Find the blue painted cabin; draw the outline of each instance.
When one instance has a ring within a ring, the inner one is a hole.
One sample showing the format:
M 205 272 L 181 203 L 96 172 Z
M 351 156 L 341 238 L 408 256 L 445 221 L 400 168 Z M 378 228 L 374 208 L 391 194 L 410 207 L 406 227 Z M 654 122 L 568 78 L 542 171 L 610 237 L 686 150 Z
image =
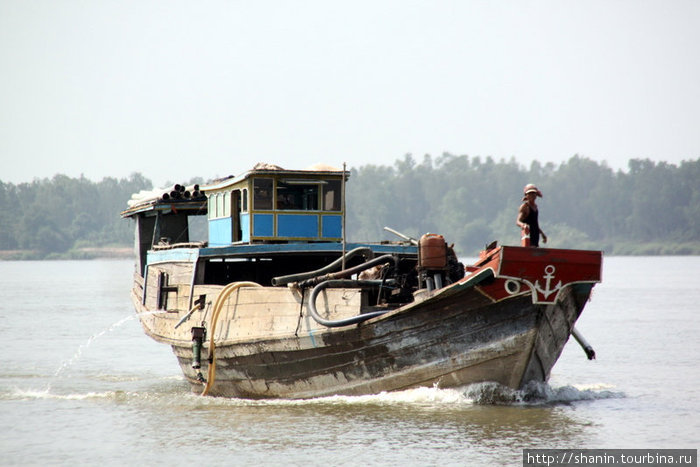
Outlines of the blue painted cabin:
M 197 284 L 226 284 L 237 281 L 253 281 L 268 287 L 274 277 L 317 270 L 330 264 L 347 251 L 358 248 L 369 249 L 373 255 L 392 254 L 402 258 L 399 267 L 406 271 L 413 270 L 417 257 L 417 246 L 406 244 L 343 244 L 344 182 L 349 172 L 335 169 L 289 170 L 258 167 L 239 176 L 216 180 L 196 191 L 197 197 L 175 198 L 150 192 L 136 200 L 121 216 L 136 220 L 136 250 L 138 273 L 143 279 L 144 287 L 149 284 L 159 290 L 156 295 L 174 300 L 177 294 L 172 284 L 188 281 L 190 288 Z M 152 265 L 178 264 L 157 280 L 149 271 Z M 352 267 L 365 260 L 364 253 L 348 260 L 347 266 Z
M 342 197 L 343 171 L 320 171 L 308 170 L 300 171 L 255 169 L 235 178 L 231 177 L 205 187 L 208 200 L 208 247 L 218 247 L 246 243 L 315 242 L 341 241 L 342 237 L 342 226 L 343 208 Z

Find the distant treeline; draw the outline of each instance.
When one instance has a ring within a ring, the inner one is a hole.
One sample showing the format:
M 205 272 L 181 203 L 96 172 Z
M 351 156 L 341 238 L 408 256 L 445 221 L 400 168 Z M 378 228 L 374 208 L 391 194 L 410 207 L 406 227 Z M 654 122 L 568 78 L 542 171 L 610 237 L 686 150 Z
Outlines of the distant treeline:
M 524 184 L 534 183 L 543 191 L 544 198 L 539 199 L 541 225 L 551 241 L 546 246 L 602 249 L 611 254 L 700 254 L 700 159 L 683 162 L 679 165 L 636 159 L 630 160 L 626 171 L 615 171 L 605 165 L 577 155 L 561 164 L 533 162 L 528 169 L 514 161 L 446 154 L 434 159 L 426 155 L 419 164 L 409 155 L 389 166 L 366 165 L 353 169 L 347 188 L 347 234 L 349 241 L 371 241 L 394 236 L 382 230 L 386 225 L 415 238 L 426 232 L 440 233 L 455 244 L 459 255 L 470 256 L 494 239 L 504 244 L 518 244 L 520 234 L 515 222 Z M 0 182 L 0 250 L 16 250 L 15 258 L 80 257 L 80 247 L 132 246 L 133 224 L 119 216 L 133 193 L 153 188 L 151 181 L 136 173 L 125 179 L 106 178 L 99 182 L 59 175 L 16 185 Z
M 120 218 L 119 213 L 127 207 L 127 202 L 133 193 L 150 188 L 152 183 L 139 174 L 134 174 L 127 179 L 106 178 L 96 183 L 84 178 L 72 178 L 59 174 L 50 179 L 40 179 L 16 185 L 0 182 L 0 250 L 22 250 L 17 253 L 5 257 L 25 259 L 36 259 L 62 255 L 69 257 L 79 256 L 74 250 L 83 247 L 108 246 L 123 246 L 133 244 L 133 224 Z
M 683 162 L 679 165 L 636 159 L 630 160 L 626 171 L 615 171 L 605 165 L 577 155 L 560 164 L 533 162 L 528 169 L 513 161 L 445 154 L 434 159 L 426 155 L 419 164 L 409 154 L 391 166 L 363 166 L 353 171 L 348 188 L 348 231 L 354 238 L 373 239 L 385 225 L 411 236 L 418 236 L 427 232 L 440 233 L 456 245 L 459 255 L 473 255 L 493 239 L 502 244 L 519 245 L 520 233 L 515 223 L 525 184 L 535 183 L 545 196 L 537 199 L 540 209 L 540 225 L 549 238 L 548 247 L 601 249 L 614 254 L 700 254 L 700 159 Z

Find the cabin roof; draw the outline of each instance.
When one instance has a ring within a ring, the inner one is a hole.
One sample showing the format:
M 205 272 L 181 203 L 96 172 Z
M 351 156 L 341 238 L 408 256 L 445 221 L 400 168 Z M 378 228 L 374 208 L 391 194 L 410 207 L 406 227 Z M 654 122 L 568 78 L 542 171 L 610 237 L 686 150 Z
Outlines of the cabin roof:
M 153 212 L 153 213 L 160 212 L 166 214 L 172 212 L 183 211 L 187 211 L 193 214 L 201 213 L 206 215 L 207 209 L 207 200 L 204 196 L 203 198 L 194 200 L 190 199 L 174 200 L 169 200 L 165 201 L 157 198 L 147 200 L 133 205 L 120 213 L 122 218 L 129 217 L 142 213 Z
M 326 165 L 315 165 L 306 169 L 296 170 L 289 170 L 267 164 L 258 164 L 256 167 L 237 176 L 230 176 L 223 179 L 219 179 L 202 186 L 203 190 L 214 191 L 224 189 L 254 176 L 275 176 L 310 177 L 317 178 L 327 176 L 337 176 L 339 177 L 343 175 L 343 170 Z M 346 180 L 349 177 L 350 171 L 345 171 Z
M 325 176 L 341 176 L 344 172 L 346 180 L 351 173 L 325 164 L 317 164 L 304 169 L 287 170 L 275 165 L 266 163 L 258 163 L 251 169 L 237 176 L 232 176 L 202 184 L 202 192 L 222 190 L 253 176 L 278 175 L 297 177 L 310 177 L 317 178 Z M 144 191 L 134 194 L 129 202 L 129 208 L 121 212 L 121 217 L 130 217 L 137 214 L 153 211 L 169 212 L 182 209 L 198 212 L 202 210 L 206 213 L 206 200 L 205 196 L 195 199 L 172 199 L 166 200 L 162 199 L 162 193 L 168 189 L 155 189 L 150 191 Z

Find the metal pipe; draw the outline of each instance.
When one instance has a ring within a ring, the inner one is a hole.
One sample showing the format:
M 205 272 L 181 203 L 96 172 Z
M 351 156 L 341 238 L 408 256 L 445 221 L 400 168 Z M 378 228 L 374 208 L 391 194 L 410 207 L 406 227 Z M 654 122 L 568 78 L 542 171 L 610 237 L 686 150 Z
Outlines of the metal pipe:
M 191 308 L 178 322 L 174 327 L 176 329 L 185 322 L 190 319 L 191 316 L 195 311 L 203 309 L 205 304 L 206 295 L 200 295 L 200 298 L 194 302 L 194 304 Z
M 346 193 L 345 189 L 346 175 L 346 164 L 347 163 L 343 162 L 343 171 L 341 187 L 341 198 L 342 220 L 342 257 L 342 265 L 341 269 L 345 269 L 346 263 L 346 256 L 345 258 L 346 250 L 346 204 L 345 197 Z
M 203 342 L 206 338 L 206 329 L 203 327 L 191 327 L 192 341 L 193 354 L 192 363 L 192 369 L 201 369 L 201 350 Z
M 278 286 L 285 285 L 293 282 L 297 282 L 317 276 L 327 273 L 341 267 L 343 259 L 348 260 L 359 254 L 371 258 L 373 254 L 372 250 L 367 247 L 359 247 L 350 251 L 340 258 L 339 258 L 326 266 L 317 270 L 303 273 L 294 274 L 272 278 L 271 285 Z
M 582 348 L 586 354 L 588 359 L 591 360 L 595 359 L 595 352 L 591 345 L 587 342 L 580 332 L 574 327 L 572 330 L 572 335 Z
M 330 273 L 323 276 L 318 276 L 299 282 L 300 288 L 314 286 L 324 281 L 346 278 L 380 264 L 383 264 L 389 262 L 396 264 L 396 258 L 389 254 L 372 259 L 352 268 L 342 270 L 334 273 Z
M 439 289 L 443 288 L 442 275 L 438 272 L 434 274 L 435 288 L 439 290 Z
M 415 245 L 417 246 L 419 243 L 417 239 L 408 236 L 389 227 L 385 226 L 384 230 L 394 234 L 405 240 L 409 241 L 410 244 Z

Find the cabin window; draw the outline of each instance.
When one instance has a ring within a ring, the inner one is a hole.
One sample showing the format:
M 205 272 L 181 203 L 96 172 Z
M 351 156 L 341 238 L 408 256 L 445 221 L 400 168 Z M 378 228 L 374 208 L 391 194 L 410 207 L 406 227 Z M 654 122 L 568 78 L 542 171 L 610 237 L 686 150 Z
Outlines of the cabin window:
M 212 194 L 208 196 L 208 215 L 209 219 L 213 219 L 217 218 L 216 203 L 217 194 Z
M 247 188 L 242 190 L 241 200 L 242 204 L 241 211 L 243 212 L 247 212 L 248 210 L 248 192 Z
M 323 210 L 328 211 L 341 211 L 341 195 L 342 190 L 341 186 L 342 184 L 340 180 L 331 180 L 323 185 Z
M 312 181 L 294 180 L 279 180 L 277 183 L 277 210 L 318 210 L 319 190 L 319 182 Z
M 257 178 L 253 180 L 254 198 L 254 209 L 259 210 L 272 210 L 272 195 L 273 179 L 269 178 Z
M 214 193 L 209 196 L 208 209 L 208 219 L 214 219 L 226 217 L 231 217 L 232 201 L 232 196 L 231 192 L 226 192 L 224 193 Z
M 231 192 L 226 192 L 224 193 L 223 194 L 223 205 L 221 213 L 222 218 L 223 217 L 230 217 L 231 215 Z
M 219 218 L 224 216 L 224 198 L 222 193 L 217 193 L 216 196 L 216 217 Z

